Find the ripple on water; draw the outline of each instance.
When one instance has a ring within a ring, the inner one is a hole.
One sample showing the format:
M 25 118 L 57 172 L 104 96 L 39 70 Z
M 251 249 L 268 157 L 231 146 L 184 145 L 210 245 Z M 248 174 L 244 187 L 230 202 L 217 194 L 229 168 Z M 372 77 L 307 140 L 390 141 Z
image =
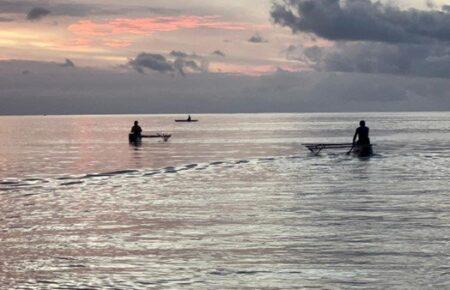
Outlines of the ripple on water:
M 259 288 L 368 288 L 385 289 L 408 285 L 419 289 L 444 285 L 449 269 L 444 264 L 450 258 L 448 244 L 450 202 L 445 181 L 441 179 L 418 180 L 407 176 L 412 164 L 404 161 L 374 158 L 367 162 L 341 155 L 316 157 L 309 157 L 305 156 L 236 159 L 139 170 L 123 170 L 62 179 L 49 179 L 45 186 L 30 193 L 20 189 L 26 196 L 22 198 L 10 198 L 8 193 L 3 197 L 0 209 L 5 215 L 6 232 L 0 231 L 2 249 L 0 255 L 4 267 L 17 278 L 13 288 L 21 286 L 32 288 L 118 288 L 122 289 L 173 288 Z M 414 166 L 433 177 L 436 168 L 423 161 L 431 158 L 417 158 Z M 24 182 L 19 180 L 2 186 L 13 187 Z M 450 173 L 443 166 L 439 174 Z M 34 281 L 19 283 L 30 278 Z

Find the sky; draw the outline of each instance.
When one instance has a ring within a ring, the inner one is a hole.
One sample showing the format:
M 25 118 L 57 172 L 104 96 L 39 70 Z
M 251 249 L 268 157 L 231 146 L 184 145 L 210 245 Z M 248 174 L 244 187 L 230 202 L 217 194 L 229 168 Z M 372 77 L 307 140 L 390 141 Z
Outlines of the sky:
M 450 1 L 436 0 L 401 0 L 381 1 L 359 0 L 170 0 L 0 0 L 0 110 L 0 114 L 81 113 L 139 113 L 196 112 L 230 112 L 396 110 L 450 110 L 448 90 L 450 75 Z M 368 82 L 367 90 L 361 90 L 354 82 Z M 120 83 L 121 89 L 110 89 Z M 266 82 L 274 85 L 268 89 Z

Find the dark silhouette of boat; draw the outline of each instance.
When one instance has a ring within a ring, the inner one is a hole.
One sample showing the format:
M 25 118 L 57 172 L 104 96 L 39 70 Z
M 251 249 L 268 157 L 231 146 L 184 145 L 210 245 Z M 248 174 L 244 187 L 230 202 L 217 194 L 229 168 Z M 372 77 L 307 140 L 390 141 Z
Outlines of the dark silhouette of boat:
M 192 119 L 190 115 L 189 114 L 187 119 L 178 119 L 174 121 L 176 122 L 198 122 L 198 120 L 196 120 Z
M 193 120 L 182 119 L 178 119 L 174 121 L 177 122 L 198 122 L 198 120 L 195 120 L 191 119 Z
M 359 157 L 369 157 L 373 155 L 373 149 L 371 144 L 366 145 L 362 145 L 350 143 L 307 143 L 302 145 L 309 149 L 314 155 L 318 155 L 322 150 L 329 149 L 351 149 L 347 152 L 347 156 L 348 155 L 352 154 Z
M 129 142 L 132 143 L 136 143 L 141 142 L 143 138 L 162 138 L 165 142 L 168 141 L 171 136 L 171 134 L 157 133 L 159 134 L 146 135 L 136 136 L 135 134 L 131 133 L 129 133 Z

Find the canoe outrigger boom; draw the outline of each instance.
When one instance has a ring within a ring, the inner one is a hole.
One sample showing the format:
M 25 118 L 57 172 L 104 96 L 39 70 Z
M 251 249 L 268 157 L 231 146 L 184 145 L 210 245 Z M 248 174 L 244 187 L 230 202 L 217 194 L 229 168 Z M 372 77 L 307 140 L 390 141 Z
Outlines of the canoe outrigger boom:
M 351 143 L 306 143 L 301 145 L 305 146 L 309 151 L 311 151 L 313 154 L 318 155 L 322 150 L 327 149 L 353 149 L 355 150 L 351 150 L 355 154 L 362 157 L 365 156 L 369 156 L 373 154 L 372 149 L 372 145 L 355 145 Z
M 140 142 L 142 138 L 161 138 L 165 141 L 163 142 L 167 142 L 171 136 L 170 134 L 160 133 L 155 134 L 151 135 L 142 135 L 139 137 L 138 137 L 131 133 L 129 133 L 129 142 L 132 143 Z

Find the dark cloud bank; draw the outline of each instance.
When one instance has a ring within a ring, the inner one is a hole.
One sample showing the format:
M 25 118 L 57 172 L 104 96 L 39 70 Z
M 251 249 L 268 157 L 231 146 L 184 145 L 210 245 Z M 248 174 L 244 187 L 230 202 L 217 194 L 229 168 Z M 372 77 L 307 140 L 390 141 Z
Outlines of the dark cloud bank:
M 450 81 L 445 79 L 417 78 L 370 74 L 309 72 L 295 73 L 280 72 L 275 74 L 258 77 L 238 75 L 205 73 L 191 74 L 186 77 L 174 77 L 149 70 L 146 75 L 129 71 L 118 71 L 100 70 L 76 67 L 69 69 L 61 67 L 60 63 L 49 63 L 18 61 L 2 61 L 0 65 L 0 114 L 103 114 L 126 113 L 165 113 L 206 112 L 215 113 L 232 112 L 295 112 L 338 111 L 369 111 L 450 110 L 450 99 L 448 95 L 450 88 Z
M 264 43 L 268 42 L 267 40 L 262 37 L 259 33 L 256 33 L 248 39 L 249 42 L 254 43 Z
M 27 20 L 33 21 L 37 21 L 50 14 L 51 12 L 50 10 L 40 7 L 35 7 L 30 10 L 27 15 Z
M 75 66 L 74 62 L 69 59 L 66 59 L 64 63 L 60 65 L 62 66 L 60 67 L 69 67 L 74 68 Z
M 271 12 L 272 19 L 275 23 L 289 28 L 295 33 L 308 33 L 337 42 L 335 46 L 325 48 L 317 47 L 305 47 L 298 45 L 287 50 L 288 58 L 308 63 L 314 68 L 321 71 L 330 71 L 398 74 L 416 76 L 450 78 L 450 15 L 447 5 L 438 10 L 431 10 L 423 11 L 415 9 L 402 10 L 395 6 L 367 0 L 287 0 L 275 3 Z
M 175 58 L 172 60 L 168 59 L 164 56 L 160 54 L 146 53 L 141 53 L 135 58 L 130 60 L 128 64 L 138 72 L 143 74 L 147 71 L 155 71 L 163 74 L 168 73 L 174 75 L 176 72 L 184 77 L 187 71 L 194 72 L 207 72 L 207 65 L 206 61 L 201 57 L 194 54 L 190 54 L 180 51 L 172 51 L 169 55 Z
M 150 14 L 155 15 L 178 15 L 182 13 L 182 11 L 178 9 L 170 9 L 154 6 L 150 3 L 143 6 L 137 6 L 122 4 L 124 5 L 105 5 L 82 3 L 76 3 L 73 1 L 59 0 L 0 0 L 0 22 L 6 22 L 1 19 L 13 20 L 22 19 L 22 17 L 15 17 L 11 19 L 10 14 L 25 15 L 28 21 L 36 21 L 50 15 L 55 16 L 85 17 L 95 15 L 120 15 L 131 14 L 146 15 Z
M 220 50 L 216 50 L 211 53 L 213 56 L 226 57 L 226 54 Z
M 293 32 L 309 32 L 326 39 L 335 40 L 374 41 L 393 43 L 422 43 L 426 41 L 450 41 L 450 14 L 439 11 L 423 11 L 415 9 L 403 10 L 394 6 L 368 0 L 287 0 L 279 4 L 275 4 L 272 10 L 271 15 L 275 23 L 291 28 Z
M 0 13 L 13 14 L 26 14 L 27 20 L 38 20 L 50 14 L 60 16 L 67 16 L 82 17 L 95 14 L 108 14 L 113 12 L 110 10 L 100 6 L 92 4 L 92 5 L 76 3 L 71 3 L 67 1 L 55 1 L 41 0 L 37 1 L 23 0 L 0 0 Z

